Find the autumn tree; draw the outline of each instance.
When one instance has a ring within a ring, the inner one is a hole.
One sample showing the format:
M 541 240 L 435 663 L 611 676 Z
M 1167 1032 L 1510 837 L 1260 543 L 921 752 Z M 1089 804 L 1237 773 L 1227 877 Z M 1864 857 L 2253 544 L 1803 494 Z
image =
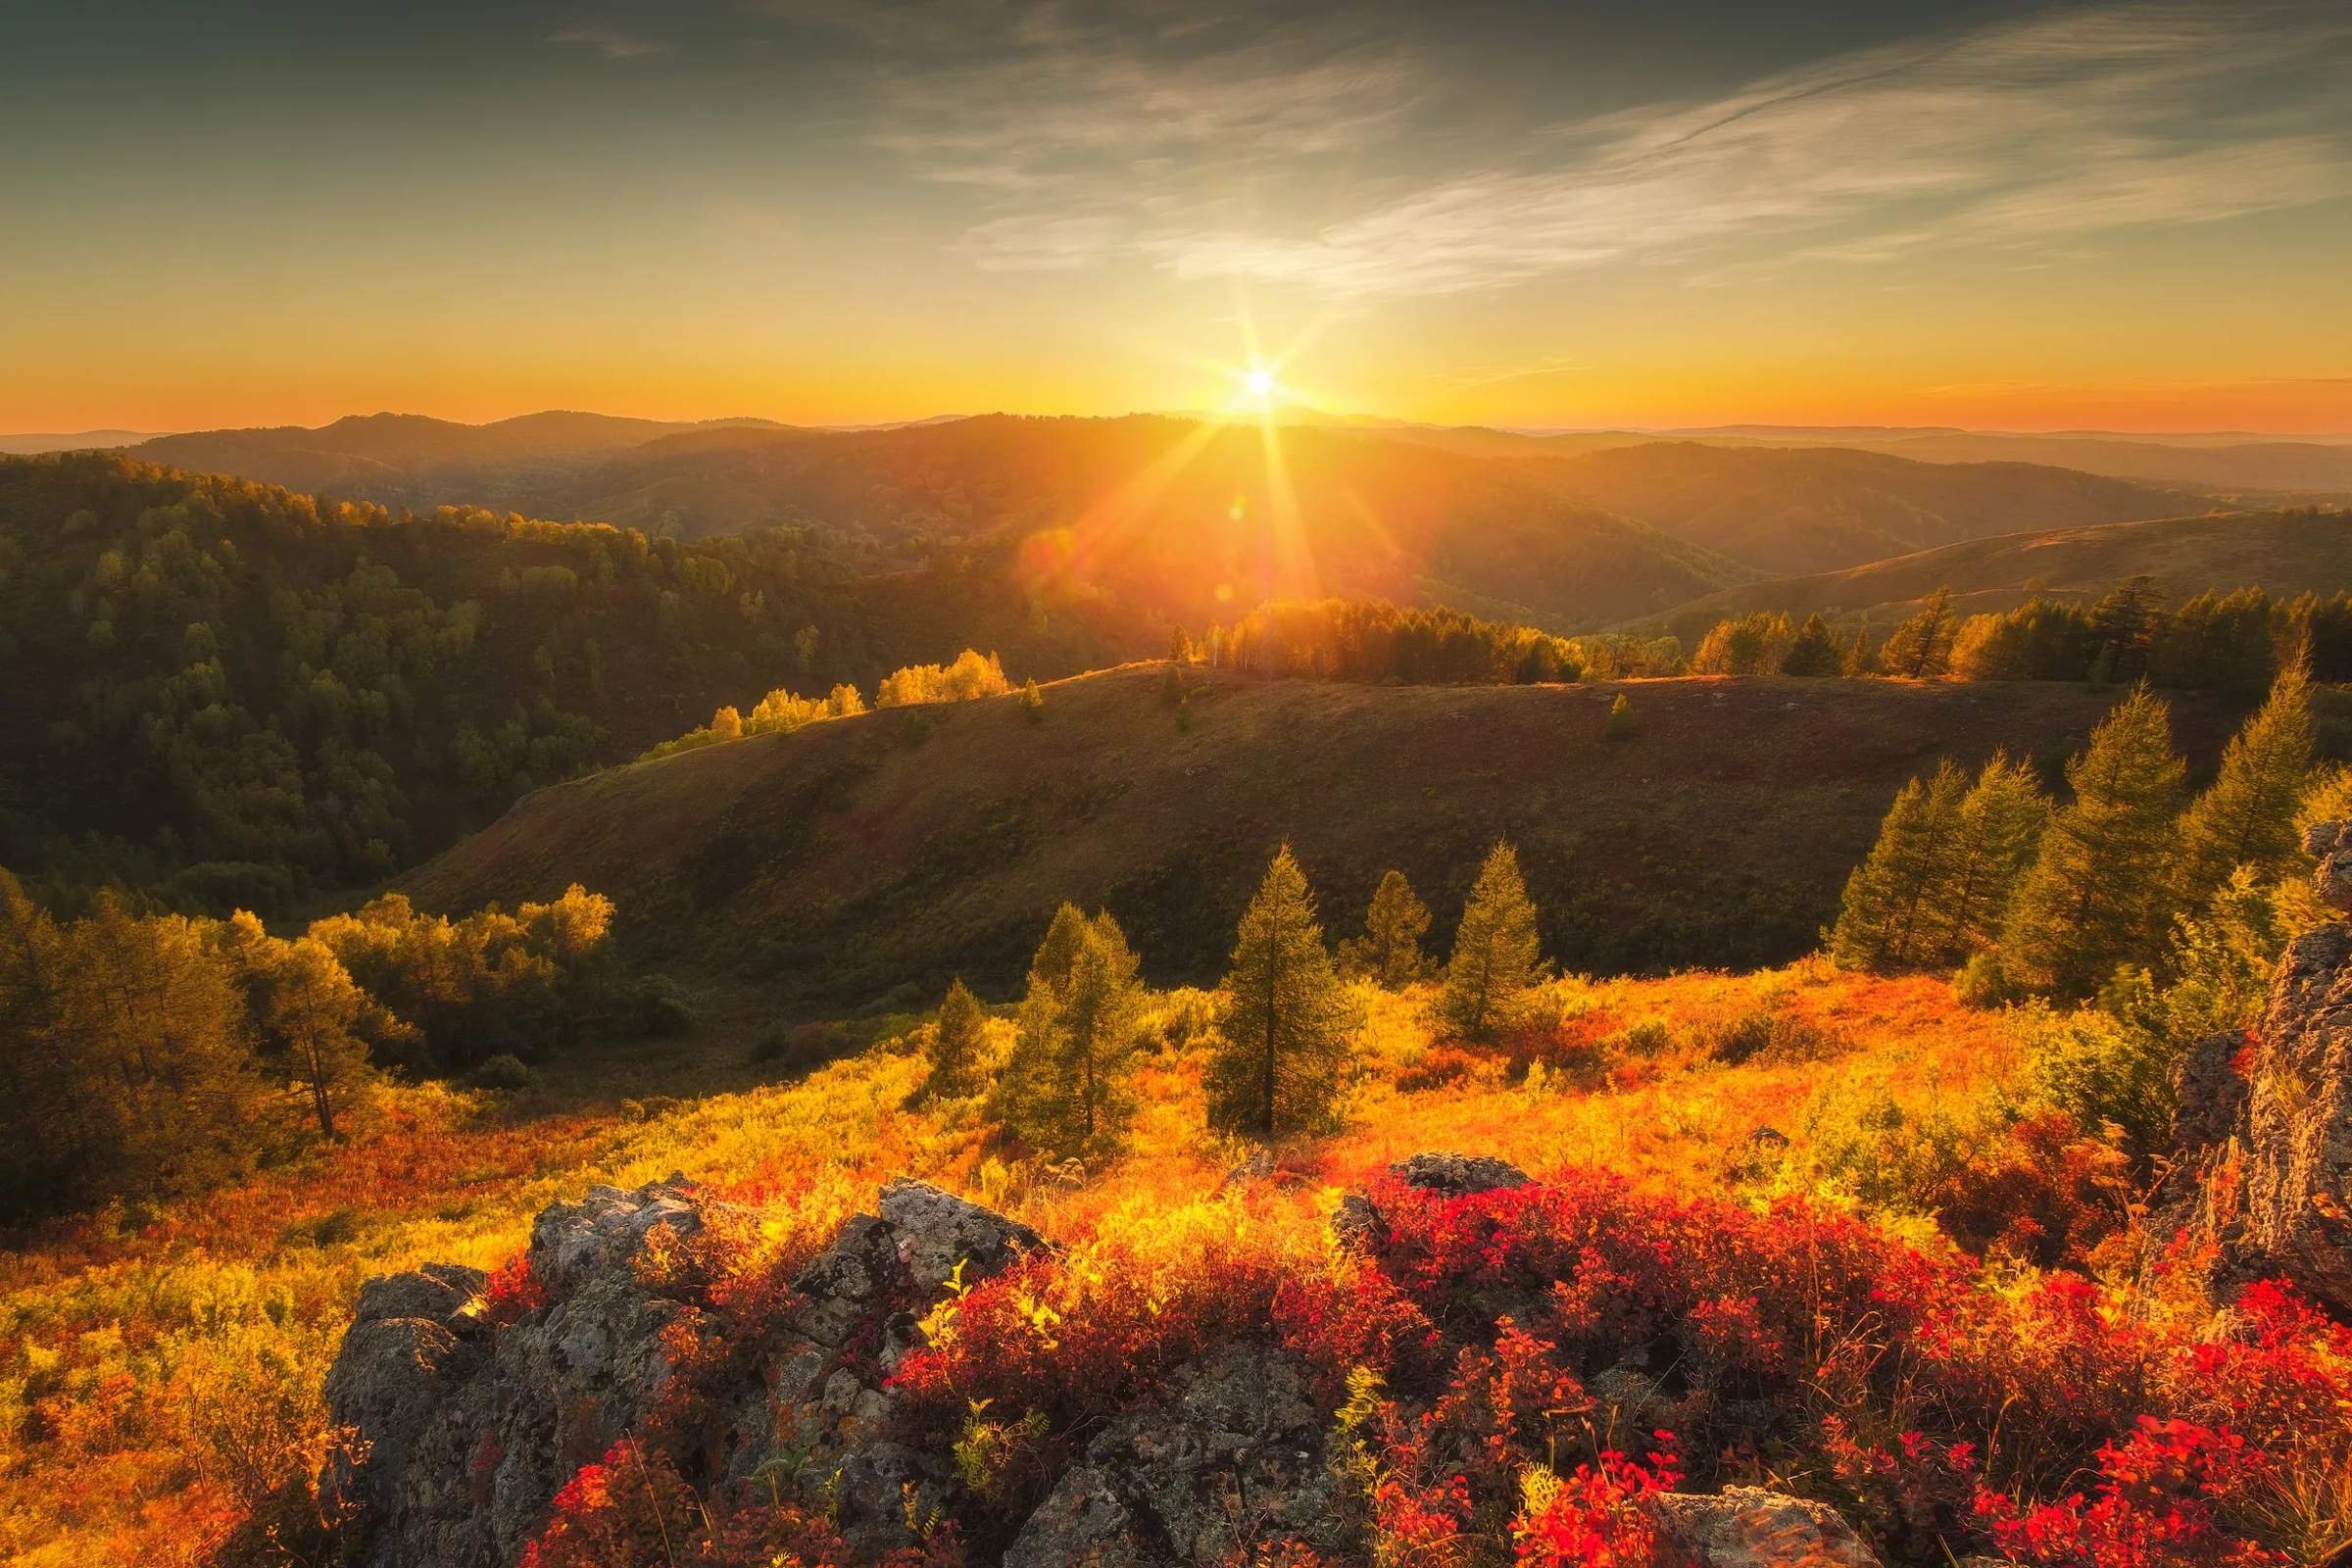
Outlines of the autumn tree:
M 2215 782 L 2195 800 L 2181 819 L 2172 894 L 2176 908 L 2192 913 L 2202 908 L 2242 864 L 2262 876 L 2275 876 L 2291 862 L 2299 850 L 2296 811 L 2313 768 L 2313 723 L 2309 677 L 2300 662 L 2279 673 L 2267 700 L 2227 746 Z
M 975 996 L 959 978 L 952 982 L 941 1006 L 928 1043 L 928 1090 L 935 1095 L 963 1096 L 977 1092 L 985 1054 L 985 1011 Z
M 1323 942 L 1312 892 L 1286 844 L 1279 849 L 1241 922 L 1218 1010 L 1219 1044 L 1206 1071 L 1209 1125 L 1262 1139 L 1323 1128 L 1333 1120 L 1357 1012 L 1344 990 Z
M 2020 877 L 2034 857 L 2050 811 L 2033 767 L 1996 750 L 1959 805 L 1955 834 L 1943 882 L 1935 892 L 1939 962 L 1957 963 L 1997 944 L 2000 922 Z
M 320 1137 L 332 1142 L 345 1130 L 341 1124 L 365 1100 L 375 1078 L 364 1030 L 367 1017 L 377 1008 L 327 948 L 316 939 L 305 937 L 292 942 L 273 943 L 264 980 L 267 998 L 262 1017 L 265 1035 L 308 1102 Z
M 1817 612 L 1808 615 L 1781 661 L 1781 673 L 1801 677 L 1829 677 L 1840 674 L 1845 653 L 1826 620 Z
M 1948 588 L 1939 586 L 1921 603 L 1921 608 L 1897 626 L 1880 652 L 1880 663 L 1886 674 L 1922 680 L 1945 673 L 1949 669 L 1956 628 Z
M 1462 914 L 1438 1005 L 1439 1016 L 1461 1037 L 1484 1041 L 1518 1019 L 1531 990 L 1548 977 L 1548 967 L 1541 956 L 1536 908 L 1527 894 L 1514 850 L 1499 839 L 1487 857 Z
M 1603 738 L 1614 743 L 1631 739 L 1637 729 L 1630 699 L 1622 692 L 1613 699 L 1604 716 Z
M 2054 814 L 2017 890 L 2004 923 L 2000 958 L 2003 974 L 2020 985 L 2069 996 L 2088 996 L 2107 980 L 2119 963 L 2153 953 L 2168 921 L 2164 884 L 2184 766 L 2170 747 L 2169 709 L 2141 685 L 2098 726 L 2084 752 L 2066 765 L 2074 799 Z
M 1088 919 L 1064 905 L 1032 965 L 1028 992 L 1019 1010 L 1015 1045 L 999 1080 L 998 1114 L 1011 1132 L 1042 1152 L 1063 1156 L 1103 1151 L 1116 1146 L 1133 1111 L 1129 1081 L 1142 1039 L 1142 989 L 1137 978 L 1138 961 L 1114 919 L 1105 911 Z
M 1402 872 L 1392 868 L 1384 874 L 1368 908 L 1364 935 L 1342 943 L 1339 961 L 1346 972 L 1367 978 L 1393 990 L 1422 978 L 1429 965 L 1421 944 L 1431 923 L 1431 915 Z
M 1947 758 L 1928 783 L 1912 778 L 1899 789 L 1868 857 L 1848 877 L 1829 945 L 1832 957 L 1843 967 L 1874 969 L 1907 967 L 1924 961 L 1930 950 L 1924 937 L 1940 913 L 1931 896 L 1953 868 L 1961 803 L 1967 789 L 1966 773 Z

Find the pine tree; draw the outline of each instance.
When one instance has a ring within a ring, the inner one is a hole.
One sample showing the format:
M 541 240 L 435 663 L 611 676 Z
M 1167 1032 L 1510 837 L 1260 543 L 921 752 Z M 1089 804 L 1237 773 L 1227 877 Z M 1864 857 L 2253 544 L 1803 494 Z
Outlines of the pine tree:
M 1028 992 L 1033 995 L 1042 986 L 1058 991 L 1067 990 L 1071 972 L 1091 923 L 1086 915 L 1072 904 L 1065 902 L 1058 906 L 1033 958 L 1027 977 Z
M 1514 850 L 1498 840 L 1488 856 L 1463 911 L 1439 1003 L 1440 1017 L 1465 1039 L 1487 1040 L 1518 1018 L 1531 989 L 1547 977 L 1548 969 L 1541 956 L 1535 906 L 1528 898 Z
M 2170 747 L 2169 708 L 2142 685 L 2115 709 L 2093 733 L 2087 749 L 2065 769 L 2075 799 L 2056 812 L 2016 891 L 2003 927 L 2001 961 L 2005 976 L 2030 988 L 2075 997 L 2089 996 L 2108 980 L 2119 963 L 2153 955 L 2168 923 L 2164 882 L 2184 766 Z
M 2216 781 L 2193 803 L 2181 820 L 2172 894 L 2175 909 L 2192 914 L 2202 909 L 2240 864 L 2252 866 L 2260 876 L 2276 875 L 2290 863 L 2300 848 L 2295 814 L 2313 768 L 2313 722 L 2309 679 L 2304 666 L 2296 662 L 2279 673 L 2266 701 L 2227 746 Z
M 1394 990 L 1423 977 L 1428 965 L 1421 944 L 1432 918 L 1401 871 L 1393 868 L 1385 873 L 1368 907 L 1365 935 L 1342 944 L 1341 963 L 1348 972 L 1363 976 Z
M 1942 674 L 1949 669 L 1955 630 L 1948 587 L 1937 587 L 1922 604 L 1922 608 L 1898 626 L 1881 651 L 1880 659 L 1886 674 L 1922 680 Z
M 2104 681 L 2136 681 L 2146 672 L 2149 652 L 2163 615 L 2162 597 L 2151 577 L 2140 573 L 2112 589 L 2092 607 L 2089 617 L 2094 649 L 2093 670 Z
M 1967 782 L 1965 773 L 1947 758 L 1928 784 L 1913 778 L 1899 790 L 1869 856 L 1846 880 L 1839 916 L 1830 936 L 1830 954 L 1840 966 L 1865 970 L 1916 966 L 1926 956 L 1925 937 L 1938 913 L 1933 894 L 1951 872 Z
M 1948 873 L 1933 897 L 1934 912 L 1940 917 L 1936 960 L 1954 965 L 1997 943 L 1999 922 L 2025 867 L 2031 862 L 2050 814 L 2033 768 L 1996 751 L 1959 805 L 1956 836 Z
M 1816 612 L 1809 615 L 1800 628 L 1781 663 L 1781 673 L 1801 677 L 1830 677 L 1839 674 L 1843 662 L 1843 653 L 1827 621 Z
M 1043 722 L 1045 703 L 1040 689 L 1032 676 L 1024 682 L 1017 700 L 1022 713 L 1030 722 Z
M 1219 1045 L 1206 1072 L 1208 1116 L 1211 1127 L 1263 1139 L 1327 1127 L 1333 1118 L 1357 1014 L 1324 948 L 1312 892 L 1286 844 L 1279 849 L 1242 920 L 1218 1009 Z
M 1138 961 L 1113 918 L 1105 911 L 1089 920 L 1080 917 L 1073 934 L 1058 915 L 1032 968 L 1030 990 L 1021 1006 L 1014 1049 L 999 1081 L 998 1113 L 1011 1132 L 1044 1152 L 1062 1156 L 1105 1151 L 1118 1143 L 1133 1109 L 1128 1083 L 1142 1037 Z M 1056 947 L 1056 938 L 1075 935 L 1067 953 Z
M 940 1007 L 927 1048 L 929 1072 L 925 1088 L 934 1095 L 962 1096 L 974 1093 L 979 1086 L 985 1047 L 985 1011 L 975 996 L 959 978 L 953 981 Z

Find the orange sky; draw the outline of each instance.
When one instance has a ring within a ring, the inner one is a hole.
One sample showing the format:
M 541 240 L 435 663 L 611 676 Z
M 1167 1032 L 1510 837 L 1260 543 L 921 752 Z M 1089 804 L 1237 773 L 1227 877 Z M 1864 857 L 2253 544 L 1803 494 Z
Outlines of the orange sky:
M 0 431 L 307 423 L 387 409 L 478 420 L 545 408 L 837 423 L 989 411 L 1088 414 L 1215 407 L 1255 348 L 1298 398 L 1337 412 L 1525 426 L 1876 423 L 2039 429 L 2352 431 L 2352 10 L 2297 0 L 2096 6 L 2003 0 L 1817 7 L 1771 16 L 1727 0 L 1666 0 L 1635 17 L 1484 0 L 1433 13 L 1396 4 L 1174 10 L 1156 0 L 916 0 L 885 10 L 826 0 L 713 1 L 588 20 L 557 6 L 336 8 L 197 17 L 194 8 L 99 0 L 28 19 L 0 60 L 0 199 L 12 218 L 0 278 Z

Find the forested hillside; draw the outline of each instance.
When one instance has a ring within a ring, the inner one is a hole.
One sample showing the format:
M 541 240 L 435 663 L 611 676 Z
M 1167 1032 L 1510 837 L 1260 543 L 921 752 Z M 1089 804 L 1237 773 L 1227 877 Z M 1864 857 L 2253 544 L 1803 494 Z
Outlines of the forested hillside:
M 841 554 L 837 541 L 788 529 L 691 546 L 611 527 L 547 524 L 463 509 L 411 516 L 358 504 L 326 505 L 269 485 L 177 473 L 110 456 L 0 463 L 0 648 L 11 673 L 0 716 L 0 861 L 24 873 L 168 885 L 197 901 L 281 902 L 304 881 L 375 878 L 496 815 L 518 795 L 679 733 L 719 702 L 790 684 L 814 693 L 974 645 L 998 651 L 1022 673 L 1064 674 L 1141 646 L 1164 647 L 1167 633 L 1016 586 L 1004 553 L 968 552 L 930 568 L 878 575 Z

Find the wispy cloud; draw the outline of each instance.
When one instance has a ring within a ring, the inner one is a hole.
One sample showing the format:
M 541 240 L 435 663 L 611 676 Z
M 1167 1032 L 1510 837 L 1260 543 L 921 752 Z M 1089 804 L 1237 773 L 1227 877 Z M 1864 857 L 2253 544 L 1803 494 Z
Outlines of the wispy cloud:
M 1265 24 L 1146 1 L 1128 5 L 928 0 L 893 24 L 913 51 L 953 48 L 954 20 L 991 19 L 995 49 L 897 63 L 883 76 L 881 142 L 907 157 L 927 178 L 973 189 L 1003 209 L 967 234 L 963 247 L 981 267 L 1070 269 L 1112 258 L 1142 258 L 1183 278 L 1236 277 L 1288 284 L 1339 299 L 1494 289 L 1605 264 L 1639 262 L 1720 283 L 1743 269 L 1797 264 L 1870 266 L 1958 247 L 2007 247 L 2026 266 L 2100 231 L 2210 221 L 2324 200 L 2352 190 L 2352 104 L 2340 87 L 2352 61 L 2352 11 L 2337 3 L 2144 4 L 2074 10 L 1830 59 L 1720 97 L 1531 126 L 1516 155 L 1441 168 L 1404 187 L 1367 172 L 1403 150 L 1415 101 L 1442 89 L 1409 55 L 1331 17 Z M 1356 211 L 1302 226 L 1293 214 L 1330 207 L 1348 188 L 1361 192 Z M 768 0 L 814 21 L 834 0 Z M 1286 206 L 1277 193 L 1304 188 L 1320 200 Z M 1345 161 L 1353 184 L 1322 177 Z
M 548 43 L 591 50 L 610 60 L 628 60 L 661 54 L 669 51 L 670 44 L 649 38 L 606 23 L 588 22 L 569 25 L 549 35 Z

